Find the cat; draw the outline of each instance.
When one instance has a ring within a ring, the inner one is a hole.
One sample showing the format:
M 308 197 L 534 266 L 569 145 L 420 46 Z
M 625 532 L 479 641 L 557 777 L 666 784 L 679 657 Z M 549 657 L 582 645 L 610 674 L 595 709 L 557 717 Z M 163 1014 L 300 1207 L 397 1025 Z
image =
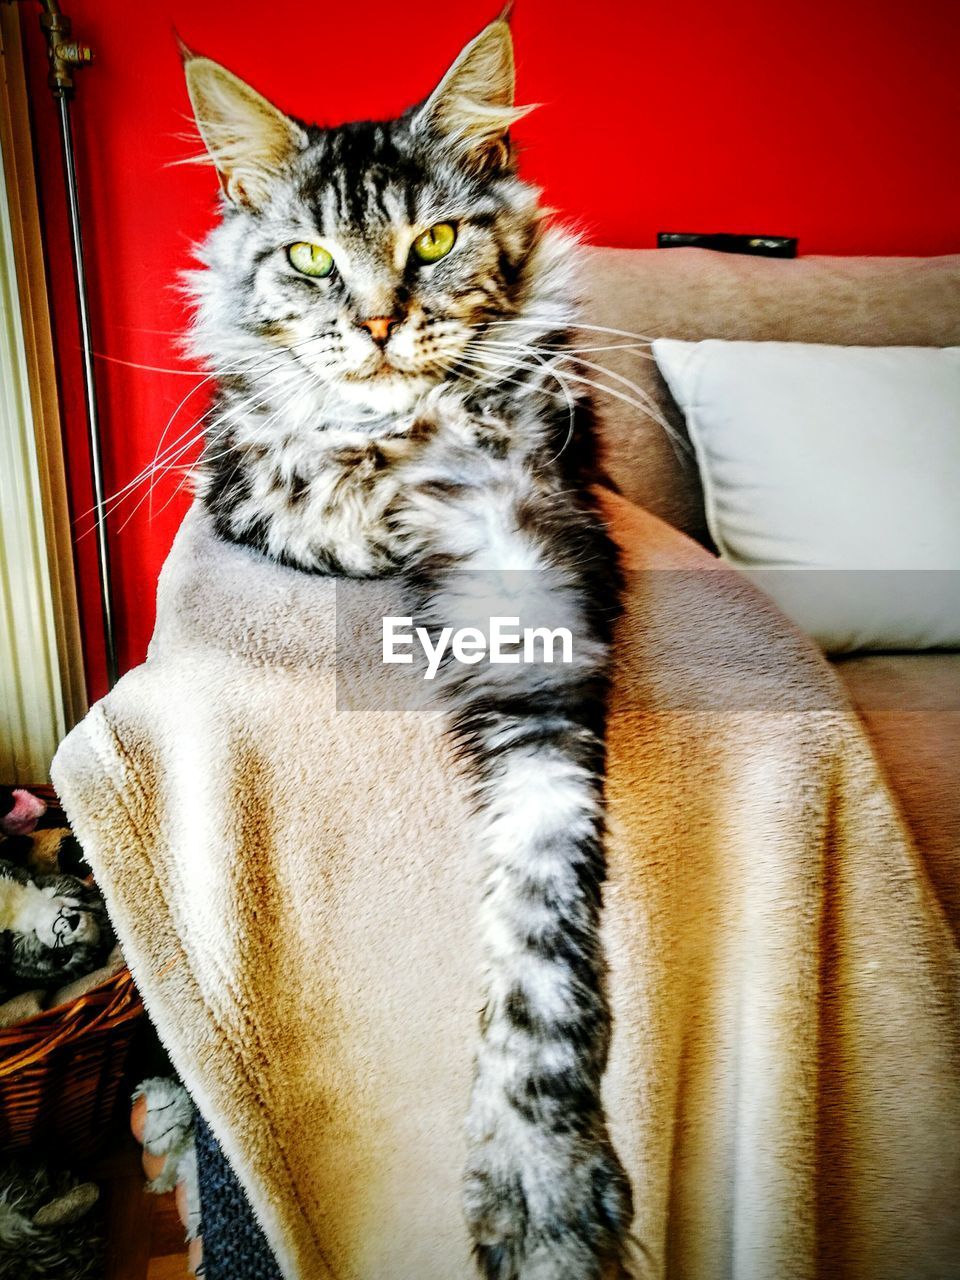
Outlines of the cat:
M 514 105 L 513 45 L 509 24 L 500 18 L 469 42 L 429 98 L 394 120 L 318 128 L 287 116 L 222 66 L 184 50 L 185 75 L 197 125 L 222 186 L 222 218 L 199 251 L 202 267 L 188 278 L 197 306 L 190 347 L 218 381 L 199 469 L 198 491 L 219 536 L 307 572 L 363 577 L 402 575 L 420 612 L 438 625 L 473 622 L 472 573 L 522 572 L 525 604 L 563 618 L 578 641 L 574 664 L 444 665 L 443 695 L 449 708 L 450 735 L 472 772 L 483 867 L 484 1004 L 467 1125 L 469 1152 L 462 1197 L 479 1269 L 490 1280 L 602 1280 L 629 1275 L 630 1184 L 610 1138 L 601 1098 L 611 1028 L 599 927 L 604 869 L 605 724 L 612 631 L 621 597 L 618 561 L 590 487 L 602 477 L 590 401 L 557 374 L 557 356 L 570 351 L 575 243 L 542 211 L 537 190 L 519 178 L 510 128 L 525 112 Z

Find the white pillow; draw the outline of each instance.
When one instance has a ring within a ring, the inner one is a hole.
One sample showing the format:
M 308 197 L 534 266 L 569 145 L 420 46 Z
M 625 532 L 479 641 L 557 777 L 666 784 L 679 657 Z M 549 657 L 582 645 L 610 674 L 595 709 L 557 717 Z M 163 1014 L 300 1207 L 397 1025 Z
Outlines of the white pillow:
M 686 420 L 699 462 L 710 531 L 722 555 L 757 581 L 789 616 L 829 651 L 960 647 L 960 348 L 868 348 L 819 345 L 659 339 L 652 344 L 656 361 Z

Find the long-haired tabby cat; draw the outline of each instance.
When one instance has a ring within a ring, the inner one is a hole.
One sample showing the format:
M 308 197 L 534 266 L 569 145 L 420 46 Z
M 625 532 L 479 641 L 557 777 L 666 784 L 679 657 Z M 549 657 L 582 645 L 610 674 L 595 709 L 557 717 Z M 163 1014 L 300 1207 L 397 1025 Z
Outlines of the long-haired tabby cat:
M 600 1093 L 611 1034 L 599 924 L 604 877 L 604 738 L 610 635 L 619 597 L 616 558 L 589 488 L 598 475 L 590 405 L 555 379 L 553 357 L 569 349 L 573 244 L 538 208 L 538 192 L 518 177 L 509 130 L 517 118 L 510 27 L 499 19 L 467 46 L 428 99 L 395 120 L 319 128 L 286 116 L 222 66 L 186 52 L 186 77 L 198 127 L 222 182 L 222 219 L 206 242 L 193 285 L 198 306 L 192 347 L 216 376 L 218 389 L 200 469 L 200 493 L 220 535 L 305 571 L 357 576 L 400 573 L 438 624 L 472 616 L 465 571 L 523 570 L 577 638 L 574 664 L 447 667 L 444 691 L 451 705 L 451 737 L 473 770 L 485 873 L 482 916 L 485 950 L 484 1003 L 468 1119 L 469 1159 L 464 1182 L 464 1208 L 482 1273 L 497 1280 L 596 1280 L 624 1276 L 632 1205 L 629 1184 L 608 1134 Z

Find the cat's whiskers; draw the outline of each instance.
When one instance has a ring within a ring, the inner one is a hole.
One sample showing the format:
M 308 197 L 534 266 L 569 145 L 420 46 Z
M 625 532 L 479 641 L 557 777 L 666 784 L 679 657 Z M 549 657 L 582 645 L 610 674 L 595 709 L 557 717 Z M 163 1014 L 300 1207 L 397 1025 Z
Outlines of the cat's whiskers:
M 313 334 L 259 362 L 244 361 L 215 370 L 202 378 L 179 403 L 160 437 L 152 462 L 111 498 L 100 519 L 112 515 L 128 494 L 149 480 L 148 491 L 136 504 L 121 529 L 125 528 L 147 498 L 151 501 L 160 476 L 176 468 L 184 474 L 158 513 L 162 513 L 204 462 L 216 461 L 227 453 L 209 452 L 235 421 L 251 411 L 261 396 L 273 402 L 278 389 L 292 389 L 259 425 L 262 430 L 280 418 L 300 398 L 299 372 L 322 397 L 316 409 L 324 414 L 336 392 L 335 384 L 325 382 L 308 366 L 299 361 L 296 370 L 276 364 L 286 349 L 291 355 L 322 340 Z M 660 413 L 645 391 L 630 379 L 595 362 L 583 359 L 583 352 L 610 349 L 634 349 L 635 343 L 615 344 L 586 348 L 547 346 L 505 342 L 487 336 L 466 349 L 435 357 L 422 367 L 425 373 L 455 372 L 459 364 L 470 367 L 484 384 L 503 381 L 530 390 L 531 380 L 505 376 L 507 370 L 535 372 L 542 370 L 557 383 L 559 391 L 551 391 L 541 383 L 536 389 L 544 394 L 565 397 L 570 425 L 563 447 L 549 462 L 554 462 L 568 446 L 574 431 L 574 404 L 569 382 L 577 382 L 626 403 L 656 420 L 675 444 L 688 451 L 689 445 Z M 161 452 L 168 427 L 187 400 L 208 384 L 234 372 L 253 378 L 259 395 L 241 399 L 236 405 L 214 405 L 175 439 L 165 452 Z M 622 384 L 634 394 L 628 395 L 568 368 L 557 367 L 570 360 Z M 375 412 L 351 416 L 341 402 L 337 404 L 337 418 L 353 426 L 379 419 Z M 206 436 L 203 457 L 182 468 L 175 464 Z M 214 414 L 223 425 L 211 438 L 209 429 L 197 432 L 196 428 Z M 270 380 L 279 382 L 279 387 L 270 385 Z
M 142 484 L 149 481 L 152 489 L 158 475 L 166 470 L 170 464 L 178 459 L 203 440 L 205 431 L 196 429 L 222 406 L 213 405 L 191 423 L 168 447 L 162 456 L 156 451 L 153 460 L 121 488 L 110 495 L 101 510 L 100 521 L 104 520 L 115 511 L 121 502 Z M 77 516 L 75 523 L 79 523 L 82 519 L 98 510 L 95 506 Z M 186 403 L 186 397 L 180 404 L 175 413 Z M 96 521 L 87 533 L 98 526 Z M 181 444 L 185 436 L 191 437 Z
M 164 453 L 163 448 L 166 436 L 177 415 L 190 398 L 210 383 L 235 374 L 245 375 L 259 383 L 266 377 L 277 375 L 296 376 L 297 371 L 286 367 L 282 363 L 284 352 L 294 353 L 297 348 L 315 340 L 315 334 L 311 337 L 271 352 L 267 357 L 252 361 L 248 359 L 220 366 L 203 376 L 182 398 L 170 416 L 161 434 L 152 461 L 123 486 L 108 497 L 91 527 L 78 534 L 78 539 L 87 536 L 118 509 L 119 505 L 142 484 L 150 482 L 146 497 L 150 498 L 152 519 L 152 496 L 160 475 L 166 472 L 179 459 L 204 440 L 205 431 L 196 431 L 197 427 L 212 415 L 219 412 L 231 418 L 252 409 L 257 397 L 245 397 L 235 406 L 214 405 L 177 436 Z M 187 371 L 144 365 L 111 357 L 103 357 L 131 367 L 162 372 L 183 373 Z M 329 391 L 309 369 L 299 366 L 317 387 Z M 75 525 L 99 509 L 92 507 L 75 518 Z M 257 391 L 272 393 L 273 388 L 258 386 Z M 133 509 L 131 516 L 142 506 L 142 498 Z M 297 397 L 292 396 L 286 407 Z
M 239 370 L 240 366 L 226 366 L 201 377 L 180 401 L 168 419 L 161 435 L 151 463 L 146 466 L 121 489 L 110 495 L 107 502 L 112 502 L 128 490 L 137 486 L 152 476 L 156 468 L 161 465 L 160 454 L 166 434 L 177 415 L 190 398 L 210 382 Z M 209 415 L 210 410 L 174 439 L 172 448 L 201 421 Z M 92 508 L 77 517 L 78 520 L 93 512 L 97 508 Z M 268 361 L 264 360 L 259 363 L 264 366 Z
M 227 474 L 226 481 L 228 484 L 237 473 L 244 461 L 242 450 L 238 450 L 232 445 L 219 453 L 209 453 L 209 444 L 217 441 L 226 431 L 221 431 L 211 442 L 207 442 L 202 455 L 186 472 L 162 508 L 161 513 L 202 467 L 224 458 L 234 455 L 234 465 Z M 300 389 L 297 385 L 276 410 L 272 413 L 259 425 L 261 429 L 268 426 L 286 412 L 299 397 Z
M 172 460 L 182 456 L 200 440 L 204 440 L 204 448 L 200 457 L 191 464 L 180 469 L 185 474 L 159 512 L 165 509 L 199 468 L 228 456 L 234 451 L 233 446 L 220 452 L 211 452 L 211 447 L 224 437 L 237 420 L 242 419 L 262 404 L 264 397 L 260 394 L 254 397 L 246 397 L 233 406 L 214 405 L 197 423 L 213 414 L 222 416 L 222 427 L 211 435 L 209 429 L 200 432 L 164 460 L 156 470 L 169 472 Z M 289 393 L 281 397 L 278 405 L 274 399 L 278 390 L 276 386 L 258 387 L 258 392 L 266 392 L 272 411 L 257 421 L 257 431 L 265 431 L 291 409 L 302 396 L 302 379 L 305 374 L 311 386 L 323 393 L 324 398 L 318 406 L 320 412 L 325 411 L 330 398 L 335 392 L 335 386 L 323 383 L 309 368 L 300 365 L 297 369 L 281 368 L 270 371 L 273 376 L 279 375 L 281 383 L 280 390 L 289 389 Z M 338 405 L 338 419 L 348 425 L 361 425 L 378 418 L 373 413 L 353 418 Z
M 574 331 L 579 330 L 604 333 L 620 337 L 625 337 L 644 345 L 650 345 L 655 340 L 651 336 L 606 326 L 590 324 L 579 320 L 572 320 L 559 326 L 555 317 L 538 317 L 534 315 L 521 318 L 504 318 L 491 320 L 486 322 L 487 327 L 516 324 L 531 327 L 543 328 L 549 325 L 551 332 L 556 332 L 558 327 Z
M 215 378 L 216 374 L 207 374 L 200 383 L 189 392 L 181 401 L 169 419 L 162 432 L 155 450 L 153 462 L 149 471 L 151 500 L 150 513 L 152 519 L 152 496 L 158 464 L 158 458 L 163 447 L 167 432 L 180 409 L 192 395 Z M 181 440 L 184 433 L 176 439 Z
M 557 378 L 589 387 L 627 404 L 654 420 L 665 431 L 676 453 L 679 448 L 688 453 L 691 449 L 688 443 L 663 416 L 647 398 L 636 399 L 616 389 L 566 367 L 562 371 L 551 365 L 551 371 Z M 502 369 L 511 367 L 535 371 L 535 367 L 525 363 L 518 356 L 536 358 L 536 353 L 531 350 L 517 348 L 515 354 L 503 353 Z M 625 380 L 640 396 L 645 396 L 642 389 Z M 609 376 L 618 377 L 611 371 L 600 366 L 601 371 Z
M 581 358 L 582 353 L 606 350 L 631 350 L 638 358 L 654 360 L 653 354 L 639 349 L 648 346 L 654 341 L 649 336 L 607 326 L 571 321 L 570 330 L 583 330 L 631 339 L 627 343 L 610 343 L 595 347 L 560 344 L 543 341 L 545 328 L 551 333 L 557 332 L 557 317 L 533 316 L 493 319 L 475 327 L 481 335 L 477 343 L 500 351 L 531 355 L 536 351 L 569 358 L 576 358 L 578 363 L 605 375 L 629 389 L 637 402 L 632 405 L 658 424 L 667 436 L 677 456 L 682 452 L 689 456 L 692 452 L 689 442 L 664 415 L 649 393 L 632 380 L 604 366 Z M 540 336 L 535 334 L 527 341 L 510 342 L 491 337 L 490 330 L 505 325 L 517 325 L 530 329 L 540 330 Z M 587 381 L 589 385 L 627 403 L 633 403 L 613 388 Z M 579 377 L 565 370 L 567 376 Z
M 127 518 L 117 531 L 121 532 L 148 498 L 151 498 L 160 476 L 166 474 L 170 467 L 178 458 L 182 457 L 207 436 L 205 428 L 193 435 L 186 443 L 175 450 L 157 466 L 151 469 L 149 473 L 141 478 L 133 488 L 149 480 L 149 484 L 145 493 L 138 500 Z M 126 494 L 122 493 L 112 500 L 110 506 L 105 508 L 99 521 L 95 521 L 90 528 L 78 536 L 78 541 L 87 536 L 103 521 L 116 512 L 121 504 L 132 495 L 132 491 Z M 193 424 L 191 431 L 215 411 L 212 407 Z M 230 425 L 225 423 L 221 434 L 225 434 Z
M 159 445 L 152 461 L 124 486 L 109 497 L 101 510 L 100 518 L 79 537 L 86 536 L 110 515 L 114 513 L 120 504 L 140 485 L 149 481 L 149 489 L 134 509 L 138 510 L 144 499 L 152 494 L 158 475 L 166 471 L 170 465 L 190 451 L 193 447 L 203 441 L 207 433 L 206 429 L 196 430 L 204 421 L 219 411 L 228 418 L 252 408 L 255 402 L 247 397 L 236 406 L 212 405 L 174 440 L 161 457 L 159 453 Z M 93 507 L 76 518 L 76 523 L 95 512 L 97 508 Z M 194 390 L 215 378 L 215 373 L 204 378 Z M 189 397 L 189 392 L 174 412 L 174 417 Z M 183 442 L 185 436 L 191 437 Z
M 148 482 L 152 485 L 159 474 L 163 474 L 169 465 L 185 454 L 204 437 L 201 430 L 180 447 L 172 445 L 165 456 L 155 463 L 146 468 L 119 490 L 109 496 L 101 508 L 93 507 L 75 517 L 74 525 L 78 525 L 89 516 L 100 513 L 89 528 L 78 533 L 78 540 L 87 536 L 103 522 L 116 512 L 119 508 L 134 492 L 141 485 Z M 183 435 L 193 431 L 213 410 L 211 409 L 194 422 Z
M 179 450 L 175 456 L 183 456 L 196 441 L 203 440 L 204 448 L 201 457 L 188 467 L 182 469 L 184 474 L 157 514 L 162 514 L 203 464 L 231 454 L 230 448 L 219 454 L 210 454 L 209 449 L 230 433 L 237 413 L 244 413 L 253 407 L 254 401 L 248 400 L 235 407 L 214 406 L 204 417 L 219 410 L 223 412 L 224 420 L 212 434 L 206 429 L 197 434 L 188 444 Z M 290 392 L 277 410 L 269 415 L 267 421 L 273 420 L 288 409 L 299 396 L 300 388 L 297 384 L 291 388 Z M 118 535 L 125 529 L 148 497 L 152 498 L 156 481 L 153 477 L 148 491 L 141 497 L 117 532 Z M 299 383 L 295 376 L 291 376 L 288 381 Z M 166 463 L 163 468 L 164 474 L 169 469 Z M 290 375 L 295 371 L 287 371 Z
M 656 363 L 655 356 L 641 349 L 649 344 L 638 342 L 634 343 L 609 343 L 592 346 L 576 346 L 572 344 L 558 344 L 536 343 L 537 348 L 542 351 L 579 355 L 583 353 L 595 353 L 607 351 L 629 351 L 638 358 L 647 360 Z M 504 343 L 500 340 L 488 338 L 489 344 L 493 346 L 505 345 L 510 346 L 515 344 Z
M 93 352 L 94 358 L 98 360 L 138 370 L 181 376 L 196 376 L 196 369 L 179 369 L 133 361 L 99 352 Z
M 566 399 L 568 412 L 568 428 L 567 435 L 563 444 L 557 453 L 547 460 L 546 466 L 552 465 L 563 454 L 573 438 L 575 427 L 575 416 L 576 412 L 573 397 L 561 374 L 555 367 L 556 360 L 543 357 L 531 347 L 528 353 L 535 358 L 546 373 L 558 383 Z
M 491 370 L 482 362 L 474 363 L 470 355 L 462 353 L 460 358 L 462 362 L 482 373 L 482 377 L 470 379 L 477 385 L 501 384 L 505 383 L 518 386 L 529 393 L 532 388 L 538 393 L 555 397 L 564 396 L 568 409 L 568 432 L 563 444 L 558 452 L 545 462 L 544 466 L 549 466 L 556 462 L 569 445 L 573 437 L 575 425 L 575 407 L 573 397 L 562 376 L 546 361 L 540 362 L 547 372 L 558 384 L 560 391 L 552 391 L 542 384 L 536 385 L 528 379 L 521 379 L 503 374 L 502 368 L 514 367 L 519 368 L 531 368 L 514 362 Z
M 579 374 L 575 370 L 564 369 L 564 376 L 592 387 L 636 408 L 657 423 L 668 437 L 675 452 L 679 450 L 688 455 L 692 452 L 690 444 L 665 417 L 649 394 L 632 380 L 598 363 L 582 359 L 574 349 L 552 349 L 556 360 L 561 363 L 569 360 L 579 366 L 592 369 L 629 388 L 633 395 L 628 397 L 622 392 Z M 507 357 L 512 354 L 538 357 L 537 349 L 528 344 L 496 342 L 488 339 L 485 344 Z

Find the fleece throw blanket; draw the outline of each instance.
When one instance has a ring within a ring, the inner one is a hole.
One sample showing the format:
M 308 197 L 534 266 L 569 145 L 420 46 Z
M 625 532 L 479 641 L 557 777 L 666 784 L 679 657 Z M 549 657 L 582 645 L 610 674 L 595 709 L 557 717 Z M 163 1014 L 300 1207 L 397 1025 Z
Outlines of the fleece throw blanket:
M 604 900 L 615 1032 L 605 1094 L 613 1136 L 633 1182 L 642 1275 L 673 1280 L 919 1280 L 960 1276 L 960 970 L 956 945 L 857 717 L 822 658 L 749 584 L 655 518 L 612 496 L 603 499 L 629 571 L 609 734 L 610 880 Z M 471 856 L 465 786 L 430 707 L 398 709 L 378 653 L 354 681 L 342 679 L 332 655 L 353 633 L 337 616 L 338 584 L 279 567 L 213 538 L 202 511 L 191 511 L 163 572 L 151 653 L 62 743 L 53 779 L 107 897 L 125 952 L 162 1040 L 236 1170 L 287 1280 L 466 1280 L 474 1274 L 458 1201 L 465 1115 L 478 1013 L 477 868 Z M 369 583 L 369 611 L 380 615 L 391 585 Z

